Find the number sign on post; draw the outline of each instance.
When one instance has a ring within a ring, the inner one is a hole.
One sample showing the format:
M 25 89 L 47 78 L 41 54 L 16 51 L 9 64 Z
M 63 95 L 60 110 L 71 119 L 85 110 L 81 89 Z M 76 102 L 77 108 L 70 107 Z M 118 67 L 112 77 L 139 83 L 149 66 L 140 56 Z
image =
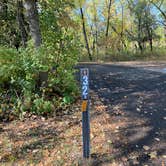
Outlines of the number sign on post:
M 89 158 L 90 156 L 90 125 L 89 108 L 89 70 L 87 68 L 83 68 L 82 70 L 81 68 L 81 78 L 82 94 L 82 127 L 83 143 L 83 158 Z

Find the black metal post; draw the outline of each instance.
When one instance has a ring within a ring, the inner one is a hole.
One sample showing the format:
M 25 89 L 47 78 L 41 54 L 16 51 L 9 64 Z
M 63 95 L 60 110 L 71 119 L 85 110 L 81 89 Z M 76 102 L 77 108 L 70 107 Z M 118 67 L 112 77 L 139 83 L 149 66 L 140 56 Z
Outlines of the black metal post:
M 82 94 L 82 128 L 83 144 L 83 158 L 89 158 L 90 156 L 90 123 L 89 106 L 89 70 L 86 68 L 82 69 L 81 70 L 81 78 Z

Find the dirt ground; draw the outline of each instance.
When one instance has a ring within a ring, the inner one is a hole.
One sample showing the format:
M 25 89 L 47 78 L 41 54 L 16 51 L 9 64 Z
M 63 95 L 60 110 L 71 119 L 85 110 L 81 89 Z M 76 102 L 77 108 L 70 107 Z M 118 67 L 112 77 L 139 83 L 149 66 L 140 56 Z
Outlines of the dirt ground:
M 166 117 L 166 74 L 155 69 L 161 69 L 165 68 L 165 63 L 160 62 L 147 63 L 135 62 L 129 62 L 127 63 L 105 64 L 85 64 L 79 67 L 87 67 L 90 69 L 91 81 L 91 88 L 97 93 L 103 104 L 107 107 L 106 111 L 110 117 L 110 119 L 114 117 L 115 121 L 119 121 L 123 123 L 123 125 L 118 127 L 118 133 L 110 132 L 105 132 L 107 136 L 107 140 L 112 140 L 112 153 L 105 155 L 106 159 L 104 160 L 101 156 L 101 161 L 99 165 L 111 165 L 112 159 L 108 160 L 107 157 L 109 158 L 110 154 L 114 154 L 113 159 L 119 160 L 119 164 L 126 166 L 135 165 L 142 166 L 146 165 L 151 166 L 157 166 L 166 164 Z M 153 67 L 153 70 L 150 68 Z
M 115 65 L 119 65 L 124 66 L 133 67 L 142 68 L 148 70 L 159 72 L 166 73 L 166 61 L 150 61 L 146 62 L 136 61 L 132 61 L 130 62 L 123 62 L 115 63 Z
M 90 109 L 91 119 L 91 158 L 90 165 L 99 166 L 166 166 L 166 78 L 166 74 L 158 71 L 147 70 L 148 66 L 145 64 L 135 64 L 133 61 L 133 64 L 83 64 L 78 66 L 78 68 L 84 67 L 88 67 L 90 71 L 90 100 L 91 105 Z M 4 123 L 0 122 L 0 165 L 21 165 L 58 166 L 82 165 L 82 135 L 81 128 L 82 124 L 80 107 L 82 101 L 78 101 L 73 107 L 74 112 L 69 115 L 65 115 L 62 117 L 53 117 L 47 118 L 32 116 L 22 121 L 17 120 Z M 159 67 L 165 68 L 165 65 L 159 64 Z

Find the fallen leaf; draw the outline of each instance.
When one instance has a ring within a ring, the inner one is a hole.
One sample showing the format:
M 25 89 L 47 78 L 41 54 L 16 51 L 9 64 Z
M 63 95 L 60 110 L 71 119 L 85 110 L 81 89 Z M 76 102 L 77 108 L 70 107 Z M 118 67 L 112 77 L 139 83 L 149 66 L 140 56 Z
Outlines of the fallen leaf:
M 165 166 L 164 162 L 162 160 L 162 166 Z
M 139 108 L 135 109 L 139 112 L 142 110 Z
M 43 117 L 40 119 L 43 121 L 45 121 L 45 118 Z
M 36 149 L 31 152 L 33 153 L 37 153 L 39 150 L 40 149 Z
M 145 146 L 144 144 L 143 149 L 147 151 L 151 148 L 149 146 Z
M 108 143 L 110 144 L 114 143 L 110 140 L 108 140 Z
M 32 151 L 29 149 L 26 150 L 28 153 Z
M 120 131 L 118 130 L 114 130 L 115 133 L 118 133 Z
M 157 158 L 157 152 L 155 150 L 153 153 L 152 151 L 149 155 L 151 159 L 153 159 Z
M 155 138 L 155 140 L 159 142 L 161 140 L 159 138 Z
M 166 155 L 161 156 L 166 159 Z
M 119 129 L 121 127 L 117 126 L 116 125 L 116 129 Z

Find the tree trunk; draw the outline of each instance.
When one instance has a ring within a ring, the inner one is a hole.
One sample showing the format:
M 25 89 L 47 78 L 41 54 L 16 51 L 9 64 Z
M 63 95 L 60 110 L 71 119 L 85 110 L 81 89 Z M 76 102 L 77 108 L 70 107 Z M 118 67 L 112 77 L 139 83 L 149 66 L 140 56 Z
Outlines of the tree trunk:
M 138 26 L 138 43 L 141 53 L 143 50 L 142 42 L 142 38 L 141 33 L 142 35 L 141 30 L 141 20 L 143 19 L 139 18 L 138 21 L 139 21 Z
M 7 3 L 9 1 L 5 0 L 2 0 L 2 2 L 0 2 L 0 14 L 2 18 L 2 19 L 7 20 L 8 10 L 7 12 L 8 8 Z
M 109 0 L 108 11 L 107 22 L 106 29 L 106 33 L 105 34 L 106 40 L 105 53 L 107 53 L 107 43 L 109 30 L 110 20 L 110 15 L 111 17 L 110 13 L 112 0 Z
M 121 37 L 122 47 L 122 51 L 123 49 L 123 45 L 126 49 L 126 45 L 123 37 L 124 35 L 124 9 L 123 5 L 121 5 L 122 7 L 122 19 L 121 32 Z
M 39 20 L 37 7 L 36 2 L 36 0 L 25 0 L 24 2 L 24 6 L 26 10 L 26 14 L 28 19 L 31 35 L 34 41 L 34 44 L 37 49 L 41 44 L 42 42 L 41 32 L 40 31 Z
M 150 50 L 153 51 L 153 34 L 151 29 L 150 31 L 149 42 L 150 46 Z
M 108 11 L 107 23 L 106 30 L 106 34 L 105 35 L 107 39 L 108 36 L 109 29 L 110 17 L 110 12 L 112 0 L 109 0 Z
M 24 47 L 26 47 L 27 37 L 27 33 L 25 27 L 25 23 L 23 11 L 23 4 L 22 0 L 17 0 L 17 19 L 21 35 L 22 43 Z
M 93 39 L 92 46 L 92 55 L 95 55 L 95 36 L 93 32 L 93 25 L 91 25 L 91 34 Z
M 86 31 L 85 25 L 84 14 L 82 9 L 80 6 L 80 10 L 82 22 L 82 27 L 85 41 L 87 50 L 88 52 L 89 58 L 91 62 L 92 60 L 92 54 L 91 56 L 89 45 L 87 36 Z
M 148 36 L 148 39 L 147 40 L 149 41 L 149 45 L 152 52 L 153 50 L 153 42 L 152 33 L 152 29 L 150 28 L 148 23 L 146 23 L 146 28 Z
M 152 38 L 149 39 L 151 51 L 153 51 L 153 42 Z
M 41 46 L 42 42 L 42 38 L 40 30 L 39 21 L 38 11 L 36 1 L 38 0 L 25 0 L 24 2 L 24 6 L 26 10 L 26 13 L 28 20 L 30 31 L 32 38 L 34 41 L 34 46 L 37 48 Z M 41 87 L 46 87 L 48 82 L 48 71 L 39 71 L 38 82 L 38 86 Z
M 149 31 L 149 43 L 151 51 L 153 51 L 153 42 L 152 33 L 153 32 Z
M 157 5 L 153 2 L 151 1 L 152 4 L 158 9 L 165 19 L 166 19 L 166 13 Z
M 95 38 L 93 34 L 93 39 L 92 50 L 94 56 L 95 54 Z
M 94 39 L 96 47 L 96 56 L 98 60 L 99 49 L 98 48 L 98 31 L 97 18 L 97 11 L 95 1 L 93 0 L 94 16 L 94 20 L 95 32 L 95 39 Z
M 96 56 L 97 56 L 97 61 L 99 56 L 99 48 L 98 48 L 98 32 L 96 28 L 95 39 L 96 39 Z M 97 28 L 97 27 L 96 27 Z
M 139 40 L 138 42 L 139 48 L 141 51 L 142 53 L 143 49 L 142 44 Z
M 115 27 L 112 25 L 111 26 L 112 30 L 119 36 L 121 37 L 121 41 L 124 47 L 127 48 L 127 46 L 124 40 L 121 35 L 123 34 L 119 34 Z M 133 36 L 131 34 L 128 35 Z

